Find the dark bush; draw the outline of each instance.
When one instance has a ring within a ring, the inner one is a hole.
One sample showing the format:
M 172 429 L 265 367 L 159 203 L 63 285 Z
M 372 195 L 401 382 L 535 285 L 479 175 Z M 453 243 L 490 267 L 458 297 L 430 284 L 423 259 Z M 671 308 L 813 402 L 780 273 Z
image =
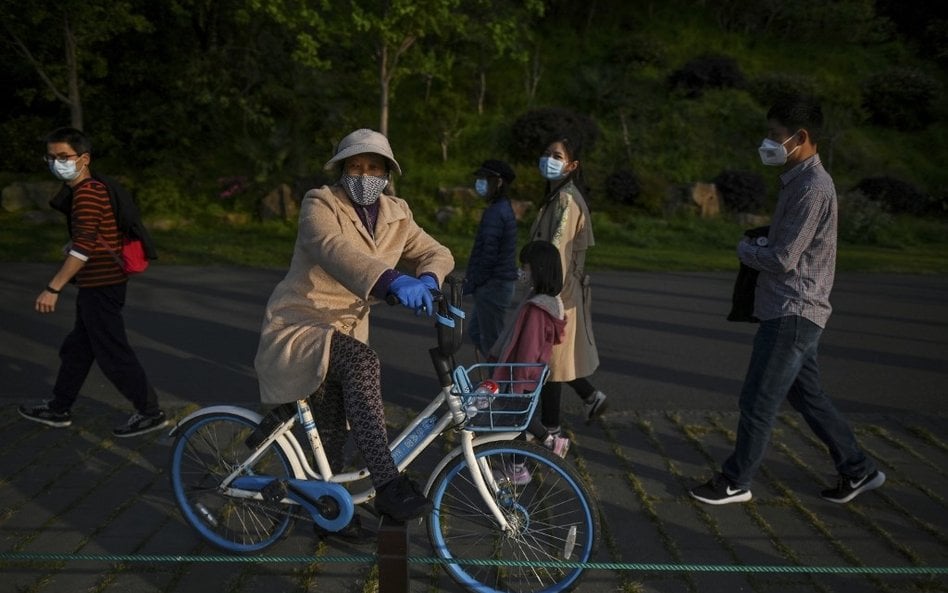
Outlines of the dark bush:
M 864 178 L 854 186 L 853 191 L 857 191 L 870 200 L 878 202 L 889 212 L 893 213 L 922 214 L 931 212 L 933 203 L 929 197 L 907 182 L 887 176 Z
M 714 178 L 713 182 L 721 194 L 724 205 L 729 211 L 737 213 L 742 212 L 749 212 L 753 213 L 760 212 L 764 207 L 767 191 L 767 186 L 763 177 L 756 173 L 738 170 L 724 170 Z
M 894 68 L 875 74 L 863 83 L 863 104 L 869 114 L 871 122 L 882 126 L 912 130 L 922 129 L 934 120 L 933 105 L 939 89 L 939 84 L 935 79 L 917 68 Z
M 537 109 L 526 112 L 516 119 L 512 125 L 509 152 L 516 161 L 526 163 L 534 162 L 549 143 L 558 138 L 566 137 L 580 144 L 585 156 L 591 152 L 599 134 L 598 126 L 590 117 L 562 108 L 551 107 Z
M 606 180 L 606 190 L 608 199 L 612 202 L 630 205 L 634 205 L 641 192 L 641 187 L 638 178 L 634 172 L 630 170 L 618 170 L 609 175 Z
M 748 90 L 762 107 L 768 108 L 776 103 L 781 97 L 791 94 L 801 94 L 811 96 L 817 95 L 817 88 L 813 80 L 806 76 L 777 72 L 760 74 L 752 79 L 748 85 Z
M 692 98 L 700 96 L 706 88 L 742 88 L 745 84 L 745 78 L 736 61 L 732 58 L 724 56 L 709 55 L 693 59 L 670 75 L 668 81 L 671 88 L 684 91 L 685 95 Z

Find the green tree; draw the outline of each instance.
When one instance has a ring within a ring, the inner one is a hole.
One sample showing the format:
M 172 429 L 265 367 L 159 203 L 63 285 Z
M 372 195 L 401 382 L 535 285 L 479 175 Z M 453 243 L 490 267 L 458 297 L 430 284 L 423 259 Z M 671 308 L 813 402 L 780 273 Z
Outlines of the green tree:
M 104 43 L 127 30 L 146 31 L 150 24 L 134 10 L 131 2 L 118 0 L 113 2 L 66 1 L 52 5 L 41 3 L 3 3 L 0 14 L 9 44 L 13 46 L 17 54 L 30 63 L 46 90 L 69 109 L 71 126 L 84 130 L 83 86 L 88 81 L 105 77 L 108 73 L 108 61 L 102 50 Z
M 362 48 L 364 39 L 374 53 L 379 94 L 379 132 L 388 135 L 391 96 L 399 78 L 415 73 L 406 65 L 411 63 L 406 58 L 419 40 L 429 35 L 446 36 L 454 30 L 455 16 L 461 0 L 351 0 L 351 21 L 358 36 L 352 39 L 352 49 Z

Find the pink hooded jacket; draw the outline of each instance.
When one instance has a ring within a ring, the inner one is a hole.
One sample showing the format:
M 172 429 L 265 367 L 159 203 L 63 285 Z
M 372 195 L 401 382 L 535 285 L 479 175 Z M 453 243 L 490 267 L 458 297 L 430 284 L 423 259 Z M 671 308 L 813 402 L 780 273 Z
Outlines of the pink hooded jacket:
M 520 305 L 513 326 L 508 328 L 496 343 L 501 346 L 494 348 L 491 353 L 500 363 L 549 363 L 553 346 L 561 343 L 565 334 L 566 323 L 565 308 L 559 296 L 533 295 Z M 494 372 L 493 377 L 495 381 L 513 381 L 517 392 L 522 393 L 533 391 L 542 371 L 536 367 L 515 367 L 511 378 L 511 368 L 499 367 Z

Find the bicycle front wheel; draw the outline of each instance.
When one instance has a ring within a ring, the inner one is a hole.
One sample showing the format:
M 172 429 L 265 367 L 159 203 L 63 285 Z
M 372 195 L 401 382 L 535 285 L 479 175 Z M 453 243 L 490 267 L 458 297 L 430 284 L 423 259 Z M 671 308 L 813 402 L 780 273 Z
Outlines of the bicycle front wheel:
M 577 584 L 583 573 L 583 567 L 558 566 L 565 562 L 589 562 L 597 548 L 599 536 L 599 516 L 597 506 L 573 468 L 545 448 L 519 441 L 484 444 L 474 448 L 479 467 L 473 471 L 484 471 L 492 475 L 497 486 L 493 495 L 511 528 L 504 532 L 486 505 L 473 480 L 471 470 L 463 456 L 459 457 L 446 467 L 434 482 L 431 495 L 434 507 L 427 523 L 429 536 L 437 556 L 449 561 L 443 566 L 456 581 L 472 591 L 516 593 L 534 592 L 553 593 L 569 590 Z M 468 561 L 478 559 L 497 561 L 495 565 L 479 565 Z
M 171 450 L 170 481 L 176 501 L 186 521 L 205 539 L 216 546 L 230 552 L 243 553 L 257 552 L 275 543 L 287 532 L 292 519 L 289 506 L 276 502 L 227 496 L 221 488 L 222 482 L 237 466 L 248 459 L 252 451 L 244 442 L 256 426 L 252 421 L 239 415 L 222 412 L 216 412 L 194 418 L 181 428 Z M 281 480 L 292 477 L 290 464 L 282 449 L 273 443 L 244 475 L 272 476 Z

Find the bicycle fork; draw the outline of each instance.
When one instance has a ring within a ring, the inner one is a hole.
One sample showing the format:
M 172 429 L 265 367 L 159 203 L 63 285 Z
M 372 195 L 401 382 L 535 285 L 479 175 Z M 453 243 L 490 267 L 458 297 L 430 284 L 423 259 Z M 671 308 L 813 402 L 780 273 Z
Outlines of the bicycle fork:
M 498 486 L 491 470 L 485 460 L 478 460 L 475 456 L 473 446 L 474 432 L 463 430 L 461 434 L 461 444 L 464 457 L 471 472 L 472 478 L 486 505 L 503 531 L 509 534 L 513 531 L 513 527 L 507 520 L 497 503 L 495 494 L 498 490 Z

